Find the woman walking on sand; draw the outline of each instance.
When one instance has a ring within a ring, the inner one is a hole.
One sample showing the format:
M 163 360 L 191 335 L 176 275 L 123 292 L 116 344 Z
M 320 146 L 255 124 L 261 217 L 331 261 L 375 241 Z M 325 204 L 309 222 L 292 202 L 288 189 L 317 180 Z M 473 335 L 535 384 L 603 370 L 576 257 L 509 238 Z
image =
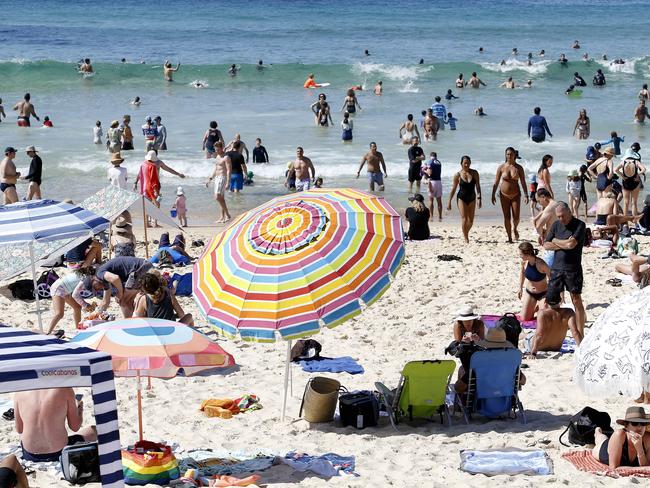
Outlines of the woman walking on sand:
M 491 200 L 493 205 L 496 205 L 496 192 L 498 187 L 500 201 L 504 218 L 504 225 L 508 239 L 507 243 L 513 243 L 512 237 L 519 240 L 518 226 L 520 218 L 521 195 L 523 190 L 525 197 L 525 204 L 527 205 L 529 200 L 527 192 L 525 174 L 523 167 L 516 162 L 517 153 L 514 148 L 508 147 L 505 152 L 505 162 L 498 167 L 493 187 Z
M 471 158 L 468 156 L 462 156 L 460 164 L 462 169 L 454 175 L 447 210 L 451 212 L 452 199 L 458 187 L 457 200 L 457 204 L 461 219 L 461 226 L 465 242 L 469 244 L 469 232 L 472 228 L 475 214 L 477 199 L 478 201 L 478 208 L 481 208 L 481 198 L 480 177 L 478 172 L 471 168 Z

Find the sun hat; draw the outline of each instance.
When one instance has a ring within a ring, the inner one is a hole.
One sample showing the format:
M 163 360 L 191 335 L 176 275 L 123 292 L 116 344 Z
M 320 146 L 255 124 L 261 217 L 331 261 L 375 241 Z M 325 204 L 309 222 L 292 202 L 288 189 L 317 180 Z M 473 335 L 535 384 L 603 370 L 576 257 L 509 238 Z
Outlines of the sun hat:
M 114 225 L 118 228 L 125 228 L 128 226 L 132 226 L 132 223 L 127 220 L 124 216 L 119 216 L 115 221 Z
M 15 153 L 17 152 L 16 149 L 10 146 L 8 147 L 6 147 L 4 153 L 6 154 L 11 153 Z
M 497 348 L 509 348 L 514 347 L 511 343 L 507 341 L 506 331 L 500 327 L 493 327 L 488 329 L 485 334 L 485 338 L 477 343 L 480 346 L 486 349 Z
M 112 128 L 117 127 L 119 126 L 119 122 L 118 120 L 114 120 L 111 122 L 111 126 Z
M 635 422 L 639 423 L 650 424 L 650 419 L 646 414 L 644 408 L 639 406 L 627 407 L 625 415 L 623 419 L 616 419 L 616 424 L 623 425 L 627 422 Z
M 149 150 L 151 151 L 148 151 L 145 158 L 146 160 L 155 162 L 159 161 L 158 157 L 155 151 L 153 150 Z
M 574 169 L 575 170 L 572 170 L 569 174 L 570 177 L 575 177 L 579 176 L 578 170 Z
M 182 186 L 178 186 L 177 189 L 176 195 L 179 196 L 184 195 L 184 191 Z
M 458 311 L 458 315 L 455 320 L 459 321 L 472 320 L 479 319 L 480 317 L 475 311 L 473 305 L 465 305 Z
M 410 202 L 417 201 L 421 203 L 425 202 L 424 201 L 424 198 L 421 194 L 417 193 L 408 198 L 408 199 Z
M 110 162 L 113 163 L 120 163 L 124 161 L 125 160 L 121 157 L 121 153 L 120 152 L 116 152 L 111 155 L 111 158 Z
M 38 152 L 35 148 L 35 146 L 31 145 L 33 146 L 28 146 L 25 151 L 27 153 L 32 152 L 36 153 Z
M 603 151 L 603 155 L 604 154 L 612 156 L 615 156 L 615 152 L 614 148 L 610 147 L 608 147 Z

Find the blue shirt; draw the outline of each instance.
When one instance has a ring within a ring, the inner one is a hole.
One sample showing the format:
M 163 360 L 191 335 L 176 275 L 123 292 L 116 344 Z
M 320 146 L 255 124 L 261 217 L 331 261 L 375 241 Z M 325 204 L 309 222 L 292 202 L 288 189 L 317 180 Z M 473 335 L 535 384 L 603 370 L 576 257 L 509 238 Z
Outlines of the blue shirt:
M 427 161 L 426 166 L 427 168 L 431 169 L 431 174 L 430 179 L 433 181 L 441 181 L 441 162 L 436 159 L 432 158 Z
M 545 117 L 540 115 L 534 115 L 529 118 L 528 127 L 528 136 L 543 139 L 544 139 L 547 132 L 552 138 L 552 134 L 548 126 Z
M 601 146 L 604 146 L 609 144 L 613 144 L 615 151 L 615 155 L 618 155 L 617 156 L 621 154 L 621 150 L 620 148 L 621 142 L 624 142 L 624 137 L 622 136 L 620 137 L 614 137 L 609 139 L 609 140 L 601 142 Z
M 453 117 L 449 117 L 451 118 L 448 118 L 447 122 L 450 127 L 450 130 L 456 130 L 456 126 L 457 118 Z
M 434 115 L 440 120 L 444 122 L 447 118 L 447 112 L 446 108 L 442 103 L 436 102 L 431 107 L 433 114 Z

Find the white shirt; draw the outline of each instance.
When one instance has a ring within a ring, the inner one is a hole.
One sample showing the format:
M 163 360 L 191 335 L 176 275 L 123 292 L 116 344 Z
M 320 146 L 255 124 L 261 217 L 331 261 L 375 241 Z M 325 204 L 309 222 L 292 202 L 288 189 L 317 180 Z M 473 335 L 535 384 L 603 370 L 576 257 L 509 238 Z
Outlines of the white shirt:
M 127 189 L 127 172 L 126 168 L 114 166 L 108 169 L 108 178 L 110 181 L 111 185 L 119 187 L 121 189 Z
M 103 134 L 103 131 L 101 127 L 94 126 L 93 130 L 94 138 L 94 143 L 97 144 L 102 144 L 101 138 Z

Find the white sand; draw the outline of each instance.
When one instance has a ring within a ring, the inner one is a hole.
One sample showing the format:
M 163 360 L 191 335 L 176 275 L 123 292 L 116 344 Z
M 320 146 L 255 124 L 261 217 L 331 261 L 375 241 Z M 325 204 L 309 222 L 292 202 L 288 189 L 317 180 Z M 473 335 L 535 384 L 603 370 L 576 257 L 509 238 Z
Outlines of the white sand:
M 238 341 L 219 340 L 221 345 L 234 356 L 240 368 L 227 374 L 153 381 L 153 390 L 144 394 L 145 438 L 178 442 L 183 449 L 200 448 L 291 451 L 295 449 L 315 454 L 330 452 L 356 456 L 358 478 L 334 478 L 327 482 L 309 473 L 295 473 L 287 467 L 275 467 L 262 473 L 262 482 L 274 486 L 435 486 L 484 485 L 508 482 L 511 486 L 532 486 L 542 483 L 587 485 L 629 485 L 633 480 L 616 481 L 579 472 L 559 456 L 568 449 L 559 444 L 558 438 L 570 415 L 587 405 L 607 411 L 616 419 L 632 401 L 622 397 L 603 400 L 585 397 L 572 383 L 573 355 L 550 354 L 548 358 L 526 362 L 528 382 L 520 395 L 527 412 L 528 422 L 474 419 L 468 427 L 457 418 L 451 429 L 436 423 L 402 424 L 396 433 L 383 417 L 381 426 L 360 431 L 334 423 L 313 425 L 297 419 L 302 391 L 309 375 L 293 365 L 293 392 L 287 409 L 292 422 L 280 423 L 280 414 L 286 344 L 249 344 Z M 516 245 L 505 245 L 505 231 L 498 225 L 475 225 L 470 245 L 463 244 L 457 221 L 432 226 L 439 239 L 406 245 L 406 259 L 398 277 L 384 297 L 356 319 L 313 337 L 323 345 L 323 356 L 351 355 L 366 369 L 365 375 L 332 375 L 349 389 L 372 389 L 376 380 L 395 387 L 402 365 L 409 360 L 445 358 L 443 351 L 451 340 L 454 313 L 464 302 L 473 302 L 481 313 L 519 312 L 517 295 L 519 262 Z M 458 470 L 460 450 L 531 446 L 545 437 L 551 442 L 542 446 L 554 460 L 555 475 L 547 477 L 473 477 Z M 628 287 L 613 288 L 603 282 L 614 275 L 612 260 L 601 260 L 602 249 L 584 250 L 584 298 L 590 323 L 616 298 L 632 290 Z M 258 394 L 265 408 L 226 420 L 205 418 L 197 409 L 201 400 L 212 397 L 234 397 L 244 393 Z M 138 436 L 134 379 L 116 379 L 122 445 L 134 442 Z M 24 314 L 32 305 L 0 296 L 1 321 L 11 326 L 34 328 L 35 316 Z M 11 422 L 0 420 L 0 451 L 20 442 Z M 39 471 L 31 486 L 70 486 Z M 436 256 L 440 254 L 462 255 L 463 262 L 438 262 Z M 215 229 L 190 229 L 190 236 L 207 238 Z M 182 305 L 198 317 L 199 313 L 191 298 L 181 298 Z M 72 318 L 69 312 L 61 324 L 72 333 Z M 86 400 L 86 423 L 91 422 L 92 401 Z M 522 238 L 533 238 L 529 231 L 523 231 Z

